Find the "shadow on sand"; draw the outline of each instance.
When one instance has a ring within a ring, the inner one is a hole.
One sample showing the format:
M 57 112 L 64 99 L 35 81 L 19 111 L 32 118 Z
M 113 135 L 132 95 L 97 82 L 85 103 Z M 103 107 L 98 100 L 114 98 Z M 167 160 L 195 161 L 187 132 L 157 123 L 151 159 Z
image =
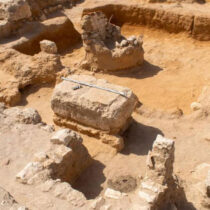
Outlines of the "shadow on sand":
M 153 149 L 152 148 L 153 143 L 156 138 L 158 134 L 164 135 L 160 129 L 152 127 L 141 124 L 138 122 L 134 120 L 134 121 L 128 129 L 124 134 L 124 138 L 125 146 L 121 153 L 125 155 L 130 155 L 128 154 L 133 153 L 137 155 L 147 155 L 149 150 Z
M 158 72 L 162 71 L 163 69 L 158 66 L 152 64 L 145 60 L 141 66 L 139 66 L 127 69 L 109 72 L 109 74 L 121 77 L 126 77 L 131 78 L 142 79 L 154 76 L 158 74 Z
M 103 189 L 101 185 L 101 184 L 105 182 L 106 178 L 104 175 L 103 171 L 105 167 L 105 165 L 100 162 L 96 160 L 93 160 L 93 162 L 90 167 L 87 168 L 76 181 L 73 185 L 73 188 L 83 193 L 87 199 L 93 199 L 97 197 L 101 192 Z

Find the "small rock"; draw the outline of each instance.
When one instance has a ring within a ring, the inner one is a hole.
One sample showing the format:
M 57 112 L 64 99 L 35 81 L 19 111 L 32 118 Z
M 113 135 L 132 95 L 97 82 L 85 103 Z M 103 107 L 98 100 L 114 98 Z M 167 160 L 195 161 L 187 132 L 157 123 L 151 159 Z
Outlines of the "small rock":
M 115 45 L 118 49 L 120 46 L 120 42 L 119 44 L 116 40 Z
M 41 51 L 51 54 L 56 54 L 57 52 L 57 47 L 55 42 L 48 40 L 44 40 L 40 42 L 40 45 Z
M 82 137 L 81 139 L 80 135 L 73 131 L 69 129 L 63 129 L 58 131 L 52 136 L 52 137 L 50 141 L 54 144 L 62 144 L 67 146 L 69 145 L 71 141 L 77 140 L 81 142 L 82 142 Z
M 42 166 L 39 162 L 31 162 L 27 164 L 23 170 L 19 172 L 16 176 L 16 179 L 22 183 L 26 184 L 30 178 L 31 178 L 37 173 L 41 171 L 43 167 Z
M 200 110 L 202 107 L 202 105 L 200 103 L 196 102 L 192 102 L 191 105 L 191 110 L 194 111 Z
M 122 40 L 120 44 L 121 47 L 129 46 L 127 45 L 129 44 L 127 40 Z
M 99 210 L 100 208 L 105 202 L 104 198 L 100 197 L 96 199 L 91 203 L 91 209 L 95 210 Z
M 110 210 L 112 206 L 109 204 L 103 206 L 99 209 L 102 210 Z
M 54 125 L 43 125 L 45 126 L 41 126 L 42 129 L 46 131 L 51 133 L 55 131 Z
M 107 188 L 105 192 L 105 197 L 115 199 L 120 199 L 123 195 L 127 195 L 124 193 L 122 193 L 118 191 L 114 190 L 110 188 Z
M 148 202 L 149 203 L 153 203 L 156 198 L 156 196 L 154 195 L 152 195 L 140 190 L 138 194 L 140 198 Z

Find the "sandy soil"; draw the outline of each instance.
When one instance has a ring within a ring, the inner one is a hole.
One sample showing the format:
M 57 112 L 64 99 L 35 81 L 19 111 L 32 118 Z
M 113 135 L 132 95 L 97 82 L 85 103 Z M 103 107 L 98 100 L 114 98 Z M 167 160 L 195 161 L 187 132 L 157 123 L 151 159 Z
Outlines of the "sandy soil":
M 126 36 L 143 34 L 144 38 L 145 62 L 143 66 L 132 71 L 116 74 L 108 74 L 98 73 L 94 75 L 99 78 L 105 78 L 110 82 L 131 88 L 145 106 L 167 112 L 178 107 L 182 109 L 185 114 L 190 114 L 190 104 L 197 99 L 204 85 L 209 84 L 210 75 L 209 71 L 210 65 L 210 42 L 200 42 L 186 36 L 186 34 L 171 34 L 158 30 L 154 30 L 143 27 L 124 25 L 121 32 Z M 106 179 L 115 175 L 128 174 L 137 178 L 144 175 L 146 166 L 145 164 L 146 156 L 151 148 L 153 142 L 158 134 L 162 134 L 169 138 L 174 139 L 176 148 L 175 153 L 175 161 L 174 170 L 184 181 L 185 186 L 193 185 L 194 181 L 192 176 L 194 168 L 199 164 L 206 162 L 210 163 L 210 142 L 204 139 L 210 135 L 208 126 L 210 121 L 209 117 L 203 120 L 192 116 L 185 116 L 179 119 L 169 119 L 157 111 L 158 114 L 144 117 L 136 113 L 133 116 L 135 121 L 125 134 L 125 149 L 120 153 L 116 154 L 114 150 L 108 146 L 101 143 L 96 139 L 83 135 L 84 140 L 84 144 L 88 149 L 91 155 L 95 160 L 92 166 L 86 170 L 73 186 L 84 193 L 88 199 L 94 198 L 101 194 L 106 186 Z M 3 169 L 0 173 L 1 177 L 9 177 L 2 179 L 1 185 L 14 193 L 14 196 L 22 203 L 27 205 L 28 199 L 33 197 L 33 190 L 28 198 L 25 193 L 26 189 L 17 190 L 14 186 L 14 173 L 17 173 L 31 158 L 33 152 L 38 151 L 42 144 L 42 140 L 49 137 L 44 133 L 37 136 L 32 135 L 31 139 L 20 133 L 20 138 L 14 134 L 12 136 L 15 140 L 13 143 L 9 142 L 10 136 L 1 136 L 5 145 L 1 144 L 0 151 L 0 155 L 1 165 Z M 43 121 L 49 124 L 53 124 L 53 114 L 50 105 L 50 101 L 54 84 L 42 86 L 29 86 L 22 91 L 22 100 L 19 106 L 36 108 L 42 117 Z M 67 66 L 73 69 L 77 63 L 81 61 L 84 55 L 84 50 L 79 44 L 76 49 L 71 49 L 62 54 L 62 63 Z M 70 15 L 76 23 L 77 27 L 82 7 L 90 5 L 90 1 L 87 1 L 80 7 L 74 9 Z M 186 192 L 188 200 L 192 203 L 196 198 L 188 192 L 188 187 L 186 187 Z M 28 153 L 27 157 L 21 156 L 11 152 L 17 149 L 24 153 Z M 9 77 L 0 71 L 1 82 Z M 11 165 L 4 165 L 5 159 L 11 158 Z M 45 209 L 52 209 L 52 202 L 51 199 Z M 12 162 L 18 157 L 18 166 Z M 40 139 L 36 144 L 36 138 Z M 33 205 L 38 202 L 34 200 Z M 133 0 L 131 3 L 138 2 Z M 33 144 L 29 143 L 32 139 Z M 35 207 L 38 209 L 39 204 Z
M 185 34 L 169 34 L 166 32 L 150 29 L 143 27 L 124 25 L 122 28 L 122 33 L 126 36 L 144 34 L 144 39 L 145 61 L 143 66 L 131 72 L 122 72 L 118 75 L 110 74 L 97 74 L 95 76 L 104 78 L 111 82 L 131 88 L 138 97 L 141 102 L 151 108 L 170 111 L 178 107 L 182 109 L 185 114 L 189 114 L 191 112 L 190 105 L 193 101 L 196 101 L 201 92 L 203 86 L 208 85 L 210 76 L 208 72 L 210 65 L 210 56 L 208 52 L 210 49 L 210 43 L 197 41 L 189 37 Z M 82 48 L 78 48 L 69 54 L 63 55 L 62 60 L 63 64 L 73 69 L 74 63 L 80 62 L 84 55 L 84 51 Z
M 105 78 L 111 82 L 131 88 L 139 98 L 142 103 L 148 107 L 167 111 L 179 107 L 186 113 L 190 113 L 190 106 L 191 102 L 196 100 L 201 91 L 202 87 L 208 83 L 210 60 L 207 52 L 210 48 L 210 44 L 205 42 L 199 42 L 187 37 L 184 33 L 176 35 L 135 26 L 124 25 L 122 29 L 123 34 L 127 36 L 133 34 L 137 35 L 143 33 L 144 35 L 145 62 L 142 67 L 131 72 L 121 73 L 116 75 L 97 73 L 96 77 Z M 138 114 L 134 114 L 135 123 L 131 127 L 125 134 L 126 142 L 125 148 L 121 153 L 117 154 L 108 146 L 102 144 L 95 139 L 83 135 L 85 145 L 95 160 L 94 164 L 83 173 L 76 183 L 74 187 L 84 193 L 88 199 L 94 198 L 100 194 L 106 186 L 106 179 L 115 175 L 125 174 L 129 174 L 137 178 L 145 174 L 145 162 L 146 156 L 157 134 L 162 134 L 176 141 L 176 146 L 175 171 L 185 182 L 185 184 L 193 184 L 191 177 L 193 169 L 199 164 L 205 162 L 209 162 L 210 152 L 210 147 L 209 142 L 205 141 L 204 136 L 209 136 L 208 125 L 208 120 L 194 120 L 190 117 L 182 119 L 178 119 L 170 120 L 160 114 L 157 118 L 153 116 L 147 117 L 143 117 Z M 22 92 L 23 96 L 22 106 L 32 107 L 38 110 L 45 122 L 52 124 L 52 112 L 50 108 L 50 102 L 53 86 L 31 87 Z M 77 49 L 67 51 L 62 57 L 63 64 L 72 68 L 84 57 L 84 49 L 79 46 Z M 191 201 L 195 198 L 190 194 L 188 196 Z M 199 147 L 199 155 L 194 155 L 198 153 Z

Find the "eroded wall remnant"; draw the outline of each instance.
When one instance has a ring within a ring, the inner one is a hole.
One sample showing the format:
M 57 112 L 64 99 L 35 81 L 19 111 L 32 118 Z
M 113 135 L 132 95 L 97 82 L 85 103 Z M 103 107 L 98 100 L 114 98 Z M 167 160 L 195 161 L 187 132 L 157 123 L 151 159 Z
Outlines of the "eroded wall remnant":
M 45 83 L 51 82 L 55 82 L 56 78 L 56 74 L 63 69 L 60 59 L 60 56 L 57 54 L 52 54 L 41 52 L 32 57 L 33 56 L 26 55 L 18 52 L 18 51 L 11 49 L 0 52 L 0 59 L 1 71 L 10 76 L 12 78 L 7 81 L 0 83 L 0 102 L 4 102 L 8 105 L 16 105 L 20 101 L 21 97 L 19 90 L 27 86 L 27 85 Z
M 178 177 L 173 174 L 174 153 L 175 149 L 174 145 L 174 141 L 166 138 L 160 135 L 159 134 L 153 144 L 152 150 L 148 154 L 146 163 L 147 165 L 146 175 L 145 176 L 141 183 L 140 189 L 138 193 L 140 198 L 144 200 L 150 207 L 150 209 L 172 209 L 176 208 L 179 209 L 181 205 L 183 205 L 186 201 L 183 188 L 181 186 Z
M 26 165 L 16 176 L 16 180 L 23 184 L 27 184 L 36 186 L 44 192 L 50 192 L 55 196 L 69 201 L 72 205 L 77 206 L 81 206 L 85 204 L 86 200 L 83 194 L 78 191 L 73 189 L 71 185 L 78 177 L 91 163 L 91 158 L 86 148 L 82 143 L 83 140 L 80 135 L 73 131 L 69 129 L 62 129 L 55 132 L 51 139 L 51 144 L 50 148 L 46 151 L 41 152 L 34 154 L 34 160 Z
M 142 64 L 144 59 L 144 52 L 142 47 L 143 41 L 141 36 L 138 37 L 132 36 L 127 39 L 121 35 L 120 27 L 110 23 L 110 22 L 104 14 L 100 12 L 93 12 L 82 17 L 82 35 L 83 45 L 85 49 L 86 53 L 82 66 L 84 68 L 95 71 L 97 70 L 108 71 L 112 71 L 130 68 Z

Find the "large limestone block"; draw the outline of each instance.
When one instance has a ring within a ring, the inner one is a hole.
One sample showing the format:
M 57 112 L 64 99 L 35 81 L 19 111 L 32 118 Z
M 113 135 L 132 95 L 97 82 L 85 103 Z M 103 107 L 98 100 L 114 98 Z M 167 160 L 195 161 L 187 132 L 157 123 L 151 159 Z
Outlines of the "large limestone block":
M 124 92 L 127 96 L 125 97 L 118 94 L 94 88 L 83 86 L 79 89 L 75 89 L 77 84 L 67 81 L 62 82 L 56 86 L 53 94 L 51 102 L 51 106 L 55 114 L 62 118 L 75 121 L 86 126 L 88 126 L 114 134 L 118 133 L 122 129 L 124 128 L 131 117 L 132 112 L 135 108 L 137 102 L 137 98 L 130 89 L 108 83 L 106 80 L 101 79 L 97 79 L 93 76 L 81 75 L 74 75 L 69 77 L 69 78 L 80 81 L 93 84 L 102 87 L 107 88 L 118 91 Z

